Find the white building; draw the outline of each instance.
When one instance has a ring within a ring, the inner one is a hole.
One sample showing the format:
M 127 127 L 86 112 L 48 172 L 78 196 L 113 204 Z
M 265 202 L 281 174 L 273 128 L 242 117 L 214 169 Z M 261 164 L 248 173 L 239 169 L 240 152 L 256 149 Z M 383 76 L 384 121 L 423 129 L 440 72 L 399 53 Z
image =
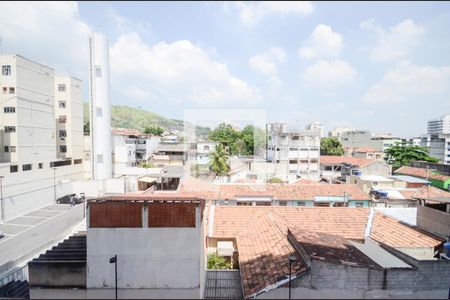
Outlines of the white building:
M 343 134 L 347 132 L 357 131 L 356 130 L 355 128 L 342 127 L 338 127 L 329 132 L 329 137 L 338 137 L 338 138 Z
M 367 131 L 352 131 L 341 133 L 340 140 L 344 148 L 346 148 L 351 153 L 358 148 L 367 147 L 373 148 L 374 152 L 382 152 L 384 155 L 384 151 L 390 147 L 402 143 L 402 139 L 398 137 L 394 136 L 390 134 L 380 134 L 376 135 L 371 133 Z
M 200 141 L 202 142 L 197 142 L 197 148 L 196 159 L 198 164 L 208 164 L 210 160 L 209 155 L 215 148 L 218 144 L 217 142 L 205 141 Z
M 450 114 L 447 114 L 440 117 L 441 118 L 433 119 L 428 121 L 427 133 L 430 135 L 449 134 L 450 134 Z
M 82 154 L 75 156 L 77 150 L 73 142 L 67 150 L 74 156 L 64 159 L 57 157 L 57 137 L 55 119 L 55 78 L 53 69 L 18 55 L 0 55 L 0 64 L 2 71 L 0 78 L 0 124 L 0 151 L 1 155 L 0 170 L 0 176 L 4 177 L 2 181 L 3 196 L 2 211 L 2 221 L 9 220 L 48 204 L 55 203 L 55 196 L 60 197 L 67 193 L 65 180 L 74 180 L 83 178 Z M 72 125 L 71 133 L 77 132 L 77 122 L 68 115 Z M 83 125 L 79 122 L 80 130 Z
M 110 92 L 109 69 L 109 47 L 107 39 L 102 35 L 98 33 L 93 33 L 89 40 L 90 52 L 90 127 L 91 145 L 92 149 L 91 156 L 92 179 L 108 179 L 112 177 L 112 154 L 111 121 Z
M 306 126 L 306 129 L 309 130 L 319 130 L 320 132 L 320 138 L 325 137 L 324 132 L 324 127 L 323 123 L 316 121 L 315 121 Z
M 83 153 L 83 113 L 82 84 L 81 80 L 68 76 L 55 76 L 55 105 L 57 152 L 58 158 L 72 158 L 78 160 L 82 159 Z
M 275 165 L 275 176 L 287 181 L 291 182 L 301 178 L 319 180 L 320 137 L 319 130 L 308 130 L 300 131 L 288 130 L 287 125 L 278 123 L 267 124 L 267 148 L 266 159 Z

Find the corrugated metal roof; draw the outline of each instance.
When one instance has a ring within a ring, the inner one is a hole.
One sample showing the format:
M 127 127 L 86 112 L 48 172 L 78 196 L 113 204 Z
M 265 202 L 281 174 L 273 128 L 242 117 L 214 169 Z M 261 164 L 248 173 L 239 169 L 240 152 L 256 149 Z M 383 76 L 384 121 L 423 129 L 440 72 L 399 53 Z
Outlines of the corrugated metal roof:
M 241 278 L 239 270 L 206 270 L 206 282 L 204 296 L 205 299 L 243 299 Z

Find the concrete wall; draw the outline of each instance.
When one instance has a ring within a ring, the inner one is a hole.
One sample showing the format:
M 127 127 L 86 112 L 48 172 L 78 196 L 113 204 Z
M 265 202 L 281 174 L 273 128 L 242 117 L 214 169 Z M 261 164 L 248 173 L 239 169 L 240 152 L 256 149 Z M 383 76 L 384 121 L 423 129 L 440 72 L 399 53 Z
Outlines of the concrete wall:
M 450 214 L 431 208 L 423 206 L 417 206 L 417 224 L 418 226 L 427 230 L 443 236 L 450 236 Z
M 118 258 L 118 284 L 119 288 L 154 289 L 179 289 L 196 290 L 196 298 L 200 297 L 200 269 L 202 256 L 200 247 L 202 243 L 200 209 L 196 207 L 196 228 L 87 228 L 87 288 L 114 288 L 114 265 L 109 263 L 109 259 L 117 254 Z
M 54 289 L 32 288 L 30 290 L 30 298 L 33 299 L 113 299 L 115 296 L 115 289 Z M 194 299 L 199 298 L 198 293 L 198 289 L 118 289 L 118 298 L 121 299 Z
M 71 287 L 77 287 L 82 288 L 86 286 L 86 262 L 45 262 L 39 261 L 31 263 L 34 264 L 29 269 L 29 281 L 32 285 L 40 287 L 44 286 L 51 287 L 60 287 L 64 288 Z

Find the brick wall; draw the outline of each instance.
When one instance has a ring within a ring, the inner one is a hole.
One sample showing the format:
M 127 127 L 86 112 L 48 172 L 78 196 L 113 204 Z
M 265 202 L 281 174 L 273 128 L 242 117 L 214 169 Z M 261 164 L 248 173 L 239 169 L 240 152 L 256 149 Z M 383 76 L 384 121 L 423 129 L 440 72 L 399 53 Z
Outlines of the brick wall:
M 131 228 L 135 228 L 142 227 L 142 213 L 143 203 L 129 203 L 107 202 L 102 203 L 89 203 L 89 226 L 93 228 L 118 228 L 122 227 Z
M 196 223 L 196 204 L 190 203 L 153 203 L 149 204 L 148 211 L 148 227 L 195 227 Z

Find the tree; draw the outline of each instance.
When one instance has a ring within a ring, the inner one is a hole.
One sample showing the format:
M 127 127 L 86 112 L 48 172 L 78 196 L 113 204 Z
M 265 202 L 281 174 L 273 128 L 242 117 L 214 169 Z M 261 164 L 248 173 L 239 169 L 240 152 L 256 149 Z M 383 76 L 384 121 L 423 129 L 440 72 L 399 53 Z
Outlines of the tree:
M 90 133 L 90 124 L 88 120 L 84 125 L 84 127 L 83 125 L 84 134 L 89 135 Z
M 284 181 L 282 179 L 275 177 L 273 178 L 272 178 L 268 180 L 267 179 L 267 183 L 283 183 Z
M 413 160 L 419 161 L 434 162 L 438 162 L 438 159 L 433 158 L 428 155 L 428 150 L 425 148 L 417 146 L 411 146 L 404 143 L 402 143 L 388 148 L 384 151 L 385 157 L 386 162 L 390 164 L 395 169 L 402 167 L 400 166 L 405 166 L 409 165 L 409 162 Z
M 240 139 L 240 133 L 236 130 L 229 124 L 222 123 L 212 131 L 210 132 L 209 137 L 210 140 L 220 142 L 223 146 L 228 148 L 231 155 L 239 155 L 239 148 L 237 142 L 238 139 Z
M 218 176 L 222 176 L 227 175 L 230 169 L 229 162 L 228 163 L 229 155 L 228 153 L 222 144 L 218 144 L 215 148 L 210 154 L 210 167 L 213 172 Z
M 231 269 L 234 267 L 233 266 L 232 262 L 228 262 L 225 258 L 216 254 L 210 254 L 208 255 L 207 268 L 210 269 Z
M 241 139 L 244 143 L 244 147 L 243 152 L 242 154 L 247 155 L 255 155 L 259 153 L 255 153 L 257 149 L 261 149 L 260 148 L 265 146 L 265 132 L 260 128 L 256 127 L 252 125 L 248 125 L 246 126 L 245 126 L 241 133 Z
M 144 131 L 145 134 L 150 134 L 160 136 L 164 133 L 164 128 L 163 128 L 159 126 L 145 126 Z
M 338 139 L 334 137 L 329 137 L 327 138 L 322 138 L 321 140 L 320 153 L 322 155 L 341 156 L 344 154 L 344 150 L 342 145 Z

